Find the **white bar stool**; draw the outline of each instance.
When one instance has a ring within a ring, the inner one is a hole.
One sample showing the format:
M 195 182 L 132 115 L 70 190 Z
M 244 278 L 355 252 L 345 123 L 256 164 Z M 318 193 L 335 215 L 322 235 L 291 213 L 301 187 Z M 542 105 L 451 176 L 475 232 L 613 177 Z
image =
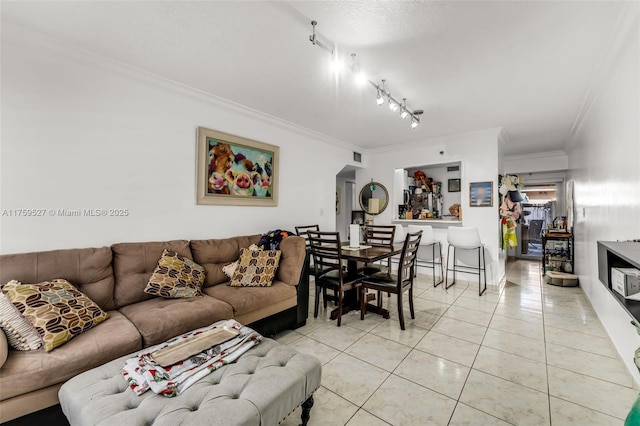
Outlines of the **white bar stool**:
M 436 240 L 434 234 L 432 226 L 408 225 L 408 232 L 411 233 L 422 231 L 422 237 L 417 255 L 417 262 L 421 262 L 424 267 L 432 269 L 432 275 L 434 286 L 435 288 L 444 281 L 444 275 L 442 259 L 442 255 L 441 242 Z M 436 267 L 438 264 L 440 268 L 440 278 L 438 282 L 436 282 Z
M 487 287 L 486 274 L 486 259 L 488 254 L 484 245 L 481 241 L 478 228 L 474 227 L 463 227 L 449 226 L 447 235 L 448 241 L 447 264 L 445 282 L 445 289 L 447 289 L 456 283 L 456 271 L 465 272 L 473 272 L 477 271 L 478 278 L 479 297 L 485 292 Z M 453 280 L 449 285 L 448 280 L 448 272 L 453 270 Z M 453 247 L 453 268 L 450 268 L 450 252 Z M 484 275 L 484 289 L 481 285 L 481 276 Z

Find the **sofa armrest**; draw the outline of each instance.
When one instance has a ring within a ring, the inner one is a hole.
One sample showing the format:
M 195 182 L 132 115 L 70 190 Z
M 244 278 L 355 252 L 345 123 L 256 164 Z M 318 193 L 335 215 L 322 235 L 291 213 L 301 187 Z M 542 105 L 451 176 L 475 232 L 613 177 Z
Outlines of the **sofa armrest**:
M 299 282 L 296 289 L 297 291 L 297 323 L 296 328 L 305 325 L 308 316 L 309 300 L 309 265 L 310 251 L 305 249 L 305 257 L 302 270 L 299 278 Z
M 0 369 L 4 364 L 8 356 L 8 350 L 9 348 L 7 339 L 5 334 L 3 330 L 1 328 L 0 330 Z
M 276 279 L 290 285 L 295 286 L 299 284 L 301 274 L 304 268 L 306 253 L 306 245 L 305 240 L 301 237 L 295 236 L 291 236 L 282 240 L 280 245 L 281 257 L 277 272 Z

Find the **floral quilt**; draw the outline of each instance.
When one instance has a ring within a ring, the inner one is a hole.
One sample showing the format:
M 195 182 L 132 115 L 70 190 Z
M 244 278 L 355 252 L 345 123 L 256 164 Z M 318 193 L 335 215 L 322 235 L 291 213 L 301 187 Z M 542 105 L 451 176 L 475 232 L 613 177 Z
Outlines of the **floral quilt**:
M 158 345 L 146 349 L 138 355 L 127 360 L 122 373 L 130 388 L 137 395 L 141 395 L 149 390 L 167 397 L 173 397 L 179 395 L 199 380 L 221 367 L 233 362 L 250 349 L 261 342 L 262 336 L 250 328 L 243 326 L 235 320 L 223 320 L 202 328 L 183 334 Z M 239 331 L 238 336 L 218 345 L 212 347 L 175 364 L 167 367 L 160 366 L 153 360 L 152 355 L 157 351 L 180 343 L 185 340 L 217 327 L 222 327 Z

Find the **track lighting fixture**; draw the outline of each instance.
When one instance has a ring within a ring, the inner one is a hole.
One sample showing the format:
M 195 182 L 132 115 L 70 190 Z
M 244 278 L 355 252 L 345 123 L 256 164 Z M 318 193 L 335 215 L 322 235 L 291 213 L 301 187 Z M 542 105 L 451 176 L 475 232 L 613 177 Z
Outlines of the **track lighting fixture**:
M 382 87 L 378 86 L 377 87 L 377 96 L 376 101 L 378 106 L 382 106 L 384 103 L 384 98 L 386 94 L 386 91 L 384 86 L 386 80 L 382 79 Z
M 357 64 L 356 59 L 356 53 L 351 53 L 351 70 L 354 75 L 354 78 L 357 84 L 361 85 L 366 82 L 372 85 L 376 90 L 376 105 L 381 106 L 385 103 L 385 99 L 388 101 L 389 109 L 394 112 L 399 110 L 399 114 L 402 119 L 406 119 L 407 117 L 411 117 L 411 128 L 415 129 L 420 123 L 419 115 L 423 114 L 423 110 L 415 110 L 412 112 L 406 107 L 406 98 L 402 98 L 402 103 L 398 102 L 385 87 L 386 80 L 382 79 L 381 86 L 368 79 Z M 345 64 L 338 59 L 334 49 L 330 48 L 318 39 L 316 33 L 316 29 L 317 21 L 311 21 L 312 29 L 312 35 L 309 36 L 309 41 L 314 45 L 318 46 L 329 53 L 332 57 L 334 71 L 338 72 L 343 69 Z
M 406 108 L 406 98 L 403 98 L 403 102 L 401 107 L 400 110 L 400 115 L 402 119 L 406 119 L 409 114 L 409 113 Z

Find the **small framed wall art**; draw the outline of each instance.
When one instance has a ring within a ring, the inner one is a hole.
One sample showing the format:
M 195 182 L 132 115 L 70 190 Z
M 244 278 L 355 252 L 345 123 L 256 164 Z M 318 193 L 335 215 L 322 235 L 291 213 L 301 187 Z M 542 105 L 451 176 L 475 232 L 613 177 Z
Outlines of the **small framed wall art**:
M 354 210 L 353 212 L 352 210 L 351 224 L 357 224 L 361 225 L 364 224 L 365 218 L 365 216 L 364 211 L 360 210 Z
M 493 207 L 493 182 L 489 181 L 487 182 L 474 182 L 470 183 L 470 189 L 469 194 L 471 207 Z
M 279 147 L 272 145 L 200 127 L 197 132 L 197 204 L 219 205 L 266 206 L 277 206 L 279 167 Z
M 460 192 L 461 190 L 461 180 L 460 178 L 456 178 L 454 179 L 448 179 L 448 192 Z

